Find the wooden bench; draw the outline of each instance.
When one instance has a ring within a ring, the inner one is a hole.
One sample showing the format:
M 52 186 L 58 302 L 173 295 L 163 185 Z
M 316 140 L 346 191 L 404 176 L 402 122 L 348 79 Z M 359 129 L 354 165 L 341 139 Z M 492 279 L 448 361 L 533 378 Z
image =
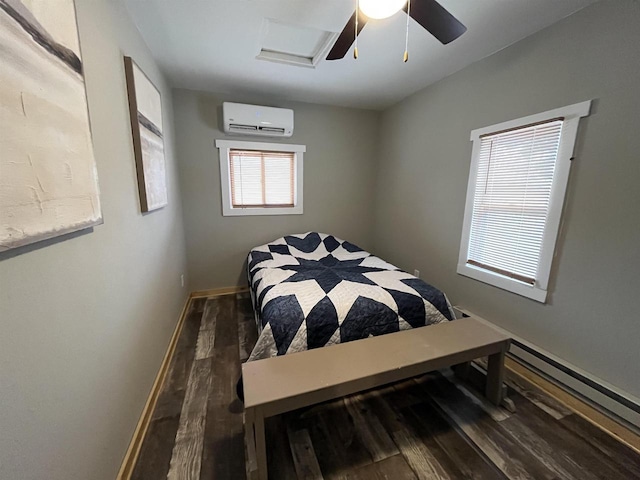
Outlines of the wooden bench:
M 264 426 L 265 418 L 420 375 L 434 370 L 465 363 L 480 357 L 488 356 L 486 395 L 491 402 L 500 405 L 503 396 L 504 356 L 509 347 L 510 338 L 470 317 L 440 324 L 365 339 L 314 350 L 245 363 L 242 367 L 245 402 L 245 432 L 248 454 L 248 470 L 252 479 L 267 480 L 267 461 Z

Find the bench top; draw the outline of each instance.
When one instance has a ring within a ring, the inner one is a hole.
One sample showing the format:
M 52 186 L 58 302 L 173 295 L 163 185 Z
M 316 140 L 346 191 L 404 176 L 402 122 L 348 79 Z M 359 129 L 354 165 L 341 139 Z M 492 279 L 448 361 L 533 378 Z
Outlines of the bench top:
M 426 368 L 433 366 L 432 370 L 507 350 L 510 342 L 509 337 L 470 317 L 419 328 L 412 329 L 307 351 L 249 362 L 242 365 L 245 401 L 245 408 L 277 404 L 285 400 L 313 395 L 317 396 L 319 401 L 384 384 L 403 378 L 402 371 L 406 372 L 405 378 L 427 372 Z M 327 393 L 320 396 L 319 391 L 336 393 L 333 397 Z

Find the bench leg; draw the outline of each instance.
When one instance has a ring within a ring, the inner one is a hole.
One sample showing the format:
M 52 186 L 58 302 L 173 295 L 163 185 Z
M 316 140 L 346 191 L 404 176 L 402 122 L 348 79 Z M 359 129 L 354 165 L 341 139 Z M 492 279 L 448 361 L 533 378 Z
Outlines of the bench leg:
M 493 403 L 498 406 L 502 403 L 503 397 L 504 366 L 505 352 L 504 351 L 488 356 L 486 391 L 486 397 Z
M 255 480 L 257 477 L 257 464 L 255 442 L 254 409 L 245 409 L 245 439 L 247 450 L 247 480 Z
M 249 408 L 245 410 L 245 438 L 247 445 L 247 466 L 248 480 L 267 480 L 267 462 L 265 436 L 264 419 L 261 413 L 258 409 Z
M 264 418 L 259 410 L 254 419 L 256 453 L 256 457 L 258 474 L 258 480 L 268 480 L 267 461 L 264 419 Z

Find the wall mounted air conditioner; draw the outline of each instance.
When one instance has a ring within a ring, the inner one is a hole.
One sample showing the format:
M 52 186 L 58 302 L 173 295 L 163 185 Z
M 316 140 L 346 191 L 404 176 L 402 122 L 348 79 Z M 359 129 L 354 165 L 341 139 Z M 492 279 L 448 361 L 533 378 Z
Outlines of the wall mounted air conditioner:
M 293 132 L 294 124 L 294 115 L 293 110 L 279 108 L 224 102 L 223 105 L 223 121 L 225 133 L 234 134 L 253 135 L 277 137 L 291 137 Z

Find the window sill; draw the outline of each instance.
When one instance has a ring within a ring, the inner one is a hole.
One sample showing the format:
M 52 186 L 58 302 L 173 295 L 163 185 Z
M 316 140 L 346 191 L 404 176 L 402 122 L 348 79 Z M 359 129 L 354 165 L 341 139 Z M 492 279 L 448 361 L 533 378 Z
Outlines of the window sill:
M 271 208 L 270 207 L 262 208 L 258 207 L 248 208 L 227 208 L 223 207 L 223 216 L 242 216 L 281 215 L 294 215 L 303 214 L 303 205 L 293 207 Z
M 466 264 L 459 264 L 457 268 L 457 273 L 462 275 L 511 292 L 531 299 L 541 303 L 546 303 L 547 291 L 538 287 L 526 284 L 517 280 L 492 272 Z

